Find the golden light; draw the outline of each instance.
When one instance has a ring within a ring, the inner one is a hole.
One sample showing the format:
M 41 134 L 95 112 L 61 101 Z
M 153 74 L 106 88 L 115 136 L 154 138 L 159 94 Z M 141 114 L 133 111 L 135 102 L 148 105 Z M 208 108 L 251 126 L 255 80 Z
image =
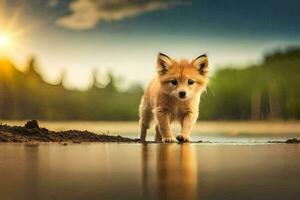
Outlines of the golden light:
M 8 34 L 0 34 L 0 48 L 9 48 L 11 47 L 13 42 L 12 41 L 12 37 Z
M 8 3 L 6 3 L 10 0 L 0 0 L 0 57 L 19 57 L 19 55 L 23 52 L 27 52 L 28 43 L 27 45 L 26 43 L 28 42 L 29 38 L 29 33 L 33 27 L 37 25 L 36 23 L 32 23 L 28 26 L 23 27 L 20 20 L 21 18 L 21 13 L 22 7 L 16 7 L 11 13 L 7 12 L 7 7 Z

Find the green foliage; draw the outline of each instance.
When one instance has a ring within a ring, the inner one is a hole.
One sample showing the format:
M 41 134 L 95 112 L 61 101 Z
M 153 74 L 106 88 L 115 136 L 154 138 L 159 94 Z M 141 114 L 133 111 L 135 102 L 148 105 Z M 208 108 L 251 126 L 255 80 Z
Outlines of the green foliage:
M 300 49 L 296 48 L 291 48 L 284 51 L 277 51 L 266 56 L 264 61 L 261 65 L 255 66 L 251 66 L 242 69 L 228 68 L 218 71 L 211 80 L 211 83 L 207 94 L 203 96 L 201 105 L 200 118 L 207 119 L 237 120 L 242 119 L 246 120 L 251 119 L 255 120 L 270 119 L 300 119 L 300 81 L 299 77 L 300 73 Z
M 100 85 L 94 77 L 94 85 L 86 91 L 67 90 L 61 84 L 55 85 L 47 84 L 37 72 L 34 59 L 29 62 L 26 73 L 19 72 L 9 60 L 0 60 L 0 119 L 31 119 L 54 120 L 133 120 L 137 119 L 138 113 L 138 105 L 143 92 L 140 86 L 135 85 L 125 92 L 121 92 L 117 90 L 114 76 L 110 74 L 110 81 L 106 87 L 102 88 L 98 87 Z
M 32 119 L 55 120 L 136 120 L 138 117 L 138 107 L 143 91 L 140 85 L 134 85 L 126 91 L 122 92 L 117 89 L 116 85 L 116 80 L 112 74 L 109 74 L 110 80 L 109 84 L 105 87 L 97 81 L 94 74 L 94 85 L 86 91 L 66 90 L 61 83 L 57 85 L 52 85 L 45 82 L 37 71 L 34 58 L 28 64 L 26 73 L 21 72 L 16 69 L 12 62 L 8 60 L 0 60 L 0 119 Z M 209 87 L 207 91 L 202 97 L 200 108 L 200 119 L 211 120 L 247 120 L 251 119 L 255 120 L 278 119 L 300 119 L 300 80 L 299 76 L 300 72 L 300 48 L 291 48 L 284 51 L 277 51 L 266 56 L 262 64 L 255 66 L 249 66 L 243 69 L 233 68 L 227 68 L 217 71 L 211 79 Z

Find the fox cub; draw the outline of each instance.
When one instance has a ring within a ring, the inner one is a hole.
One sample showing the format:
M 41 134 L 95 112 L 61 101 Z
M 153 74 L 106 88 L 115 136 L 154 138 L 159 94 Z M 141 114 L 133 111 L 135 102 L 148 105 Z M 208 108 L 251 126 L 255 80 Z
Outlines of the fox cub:
M 155 131 L 156 129 L 155 141 L 170 142 L 191 142 L 190 132 L 198 117 L 198 109 L 202 92 L 205 91 L 208 83 L 208 59 L 206 55 L 201 55 L 190 62 L 187 60 L 175 60 L 164 54 L 159 53 L 157 59 L 157 76 L 149 84 L 141 100 L 139 111 L 140 115 L 140 137 L 141 141 L 145 141 L 146 137 L 147 129 L 149 129 L 151 123 L 154 119 L 156 123 Z M 176 138 L 174 137 L 170 126 L 171 122 L 176 120 L 179 121 L 182 127 L 181 132 Z

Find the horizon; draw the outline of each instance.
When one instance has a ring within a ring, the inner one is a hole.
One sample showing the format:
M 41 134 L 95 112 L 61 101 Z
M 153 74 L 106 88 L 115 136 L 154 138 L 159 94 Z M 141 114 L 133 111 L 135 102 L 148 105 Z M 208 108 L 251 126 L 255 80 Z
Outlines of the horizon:
M 79 91 L 84 92 L 94 88 L 105 89 L 111 82 L 111 78 L 113 79 L 113 83 L 118 92 L 123 92 L 128 91 L 131 89 L 136 89 L 137 86 L 145 89 L 147 83 L 140 82 L 136 81 L 128 81 L 125 76 L 119 75 L 119 76 L 111 71 L 108 71 L 99 73 L 99 68 L 95 68 L 89 72 L 89 79 L 88 84 L 84 88 L 70 87 L 66 86 L 65 82 L 68 75 L 68 71 L 62 70 L 60 74 L 56 78 L 56 80 L 51 82 L 46 80 L 45 75 L 41 69 L 43 69 L 38 58 L 33 55 L 28 56 L 25 62 L 21 64 L 16 63 L 12 58 L 8 57 L 0 57 L 0 61 L 8 61 L 10 66 L 19 72 L 25 74 L 30 70 L 33 70 L 40 78 L 43 82 L 50 85 L 55 86 L 61 85 L 65 89 L 71 91 Z M 209 74 L 209 78 L 213 78 L 215 73 L 223 70 L 224 69 L 231 69 L 242 70 L 246 68 L 250 68 L 258 66 L 264 66 L 265 61 L 271 56 L 275 56 L 279 54 L 288 54 L 295 51 L 297 52 L 300 48 L 300 46 L 294 46 L 288 46 L 284 48 L 274 48 L 267 51 L 262 55 L 260 61 L 255 63 L 247 63 L 243 65 L 236 64 L 232 64 L 226 65 L 221 66 L 212 73 Z M 156 71 L 153 71 L 153 75 L 155 75 Z M 33 65 L 29 64 L 34 61 Z

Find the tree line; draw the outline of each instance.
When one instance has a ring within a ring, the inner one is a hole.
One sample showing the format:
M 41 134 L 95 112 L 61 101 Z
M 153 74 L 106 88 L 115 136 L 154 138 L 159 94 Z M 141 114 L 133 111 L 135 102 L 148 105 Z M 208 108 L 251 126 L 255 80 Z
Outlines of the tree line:
M 92 86 L 87 91 L 69 90 L 64 88 L 63 81 L 55 85 L 50 84 L 44 81 L 42 77 L 37 71 L 35 59 L 31 59 L 27 65 L 27 70 L 24 72 L 17 70 L 13 62 L 7 59 L 0 59 L 0 119 L 9 119 L 13 120 L 24 119 L 59 120 L 134 120 L 138 119 L 138 107 L 140 99 L 143 93 L 143 88 L 139 85 L 135 85 L 123 92 L 118 89 L 115 77 L 109 73 L 109 83 L 104 87 L 99 87 L 99 82 L 94 74 Z M 267 54 L 261 64 L 240 68 L 233 66 L 222 69 L 213 74 L 211 78 L 209 87 L 207 91 L 202 97 L 200 107 L 200 119 L 207 120 L 262 120 L 285 119 L 300 119 L 300 81 L 299 77 L 300 71 L 300 48 L 294 47 Z
M 11 61 L 5 59 L 0 61 L 0 119 L 30 119 L 53 120 L 133 120 L 137 118 L 137 114 L 139 101 L 142 94 L 143 90 L 139 85 L 135 85 L 123 92 L 118 90 L 116 86 L 117 82 L 115 78 L 112 74 L 108 74 L 110 81 L 104 88 L 94 76 L 94 81 L 91 87 L 87 91 L 71 90 L 65 89 L 63 85 L 63 77 L 59 84 L 54 85 L 46 83 L 38 72 L 35 59 L 31 59 L 28 63 L 27 68 L 25 72 L 19 72 Z
M 258 65 L 250 66 L 241 69 L 235 68 L 226 68 L 218 71 L 211 79 L 211 83 L 207 94 L 203 96 L 200 115 L 203 119 L 226 120 L 276 120 L 281 119 L 288 120 L 300 118 L 300 81 L 299 77 L 300 73 L 300 48 L 296 47 L 291 47 L 284 50 L 277 50 L 264 56 L 264 62 Z

